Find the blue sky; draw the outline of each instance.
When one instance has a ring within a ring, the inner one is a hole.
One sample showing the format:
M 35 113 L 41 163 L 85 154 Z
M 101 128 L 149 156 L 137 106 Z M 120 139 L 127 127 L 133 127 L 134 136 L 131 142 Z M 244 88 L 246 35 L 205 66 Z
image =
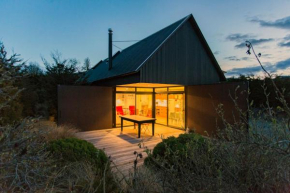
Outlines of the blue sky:
M 107 57 L 107 28 L 112 28 L 114 32 L 114 40 L 139 40 L 182 18 L 191 13 L 193 14 L 210 47 L 214 53 L 222 69 L 228 72 L 227 77 L 241 73 L 248 73 L 261 74 L 253 57 L 245 54 L 246 50 L 243 46 L 244 40 L 251 40 L 254 44 L 256 51 L 262 53 L 261 60 L 271 72 L 290 76 L 290 0 L 269 0 L 265 1 L 255 0 L 180 0 L 125 0 L 121 1 L 105 0 L 88 1 L 49 0 L 45 1 L 37 0 L 25 0 L 21 1 L 7 0 L 0 0 L 0 24 L 1 28 L 0 39 L 5 45 L 8 51 L 18 53 L 29 62 L 38 62 L 42 66 L 41 57 L 49 58 L 52 51 L 57 50 L 62 53 L 64 58 L 76 58 L 82 63 L 85 58 L 89 57 L 92 63 L 96 63 L 100 60 Z M 124 49 L 132 43 L 114 43 L 119 47 Z M 114 52 L 119 50 L 115 47 Z

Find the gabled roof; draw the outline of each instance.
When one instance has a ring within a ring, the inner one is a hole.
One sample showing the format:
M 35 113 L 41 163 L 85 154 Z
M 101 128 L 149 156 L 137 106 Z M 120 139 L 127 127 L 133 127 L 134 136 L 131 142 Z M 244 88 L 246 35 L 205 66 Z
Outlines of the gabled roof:
M 140 41 L 134 44 L 123 50 L 119 53 L 114 55 L 113 60 L 113 66 L 111 70 L 108 70 L 108 64 L 107 59 L 101 61 L 88 71 L 83 78 L 88 83 L 92 83 L 96 81 L 116 77 L 123 75 L 130 74 L 138 72 L 140 68 L 166 41 L 176 30 L 180 28 L 181 25 L 191 18 L 193 19 L 192 13 L 178 21 L 170 25 Z M 221 72 L 221 70 L 212 53 L 210 54 L 214 59 L 217 70 Z M 202 37 L 205 42 L 207 49 L 209 48 L 204 38 Z M 223 73 L 220 75 L 224 77 Z

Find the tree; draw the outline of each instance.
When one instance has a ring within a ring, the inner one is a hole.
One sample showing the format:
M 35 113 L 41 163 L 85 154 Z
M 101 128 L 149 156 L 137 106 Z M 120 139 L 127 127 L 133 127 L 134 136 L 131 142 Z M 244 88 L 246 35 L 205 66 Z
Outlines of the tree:
M 43 70 L 42 70 L 37 62 L 30 62 L 28 66 L 27 64 L 24 68 L 24 70 L 28 75 L 33 76 L 39 76 L 44 74 Z
M 89 70 L 91 65 L 90 60 L 88 57 L 86 58 L 85 59 L 82 67 L 82 71 L 88 71 Z
M 8 124 L 12 124 L 16 121 L 20 120 L 22 112 L 22 105 L 20 102 L 20 94 L 23 89 L 18 89 L 18 80 L 22 74 L 21 70 L 24 64 L 20 58 L 18 54 L 12 54 L 9 58 L 5 49 L 4 44 L 0 41 L 0 116 L 1 114 L 0 121 L 0 126 Z
M 41 58 L 44 64 L 46 69 L 45 76 L 45 81 L 44 85 L 46 92 L 46 101 L 48 102 L 49 114 L 52 116 L 56 117 L 57 113 L 57 86 L 60 85 L 70 85 L 74 84 L 79 77 L 79 75 L 77 65 L 80 63 L 75 59 L 62 59 L 61 53 L 57 51 L 51 53 L 52 63 L 48 62 L 45 58 Z
M 30 62 L 29 65 L 25 65 L 23 71 L 25 74 L 21 81 L 21 88 L 25 88 L 25 92 L 22 92 L 21 97 L 21 101 L 23 105 L 23 111 L 22 113 L 23 117 L 48 117 L 47 106 L 45 99 L 46 101 L 46 94 L 44 84 L 45 83 L 43 70 L 40 67 L 38 63 L 34 62 Z

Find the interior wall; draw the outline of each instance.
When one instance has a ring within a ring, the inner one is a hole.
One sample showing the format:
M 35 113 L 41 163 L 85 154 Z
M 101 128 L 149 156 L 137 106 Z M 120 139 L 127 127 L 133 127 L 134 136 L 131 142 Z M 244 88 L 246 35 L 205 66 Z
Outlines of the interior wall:
M 112 88 L 108 87 L 90 86 L 70 86 L 58 85 L 58 125 L 67 124 L 73 125 L 79 129 L 83 131 L 95 130 L 113 128 L 113 95 Z
M 216 109 L 219 104 L 223 104 L 224 114 L 225 117 L 228 122 L 233 123 L 234 119 L 239 120 L 240 118 L 238 113 L 234 107 L 234 103 L 230 96 L 230 94 L 234 96 L 236 88 L 239 87 L 236 93 L 238 97 L 238 104 L 241 109 L 246 110 L 247 108 L 247 99 L 248 95 L 247 91 L 248 87 L 248 82 L 239 82 L 237 83 L 223 83 L 210 85 L 206 85 L 188 86 L 186 96 L 187 94 L 187 111 L 186 115 L 187 127 L 190 129 L 194 129 L 196 132 L 204 135 L 206 131 L 210 135 L 216 134 L 217 128 L 223 128 L 223 124 L 220 118 L 217 113 Z

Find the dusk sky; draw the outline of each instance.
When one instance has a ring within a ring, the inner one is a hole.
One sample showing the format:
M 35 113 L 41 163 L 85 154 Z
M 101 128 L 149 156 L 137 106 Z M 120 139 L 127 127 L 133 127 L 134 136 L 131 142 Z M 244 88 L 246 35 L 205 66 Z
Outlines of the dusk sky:
M 29 62 L 37 62 L 43 67 L 41 56 L 49 59 L 51 51 L 57 50 L 62 53 L 64 58 L 75 58 L 82 63 L 85 58 L 89 57 L 93 65 L 100 60 L 106 58 L 108 53 L 108 27 L 114 30 L 113 40 L 140 40 L 155 32 L 192 13 L 222 69 L 227 72 L 227 76 L 242 74 L 261 74 L 258 64 L 253 55 L 247 56 L 244 40 L 251 40 L 257 53 L 262 52 L 261 60 L 269 71 L 282 75 L 290 75 L 290 0 L 284 0 L 200 0 L 126 0 L 120 1 L 114 0 L 79 1 L 66 0 L 56 1 L 25 0 L 21 1 L 7 0 L 0 0 L 0 24 L 1 28 L 0 39 L 4 44 L 9 52 L 19 53 L 23 59 Z M 116 42 L 115 45 L 123 49 L 130 46 L 132 42 L 120 43 Z M 114 46 L 114 52 L 120 50 Z

